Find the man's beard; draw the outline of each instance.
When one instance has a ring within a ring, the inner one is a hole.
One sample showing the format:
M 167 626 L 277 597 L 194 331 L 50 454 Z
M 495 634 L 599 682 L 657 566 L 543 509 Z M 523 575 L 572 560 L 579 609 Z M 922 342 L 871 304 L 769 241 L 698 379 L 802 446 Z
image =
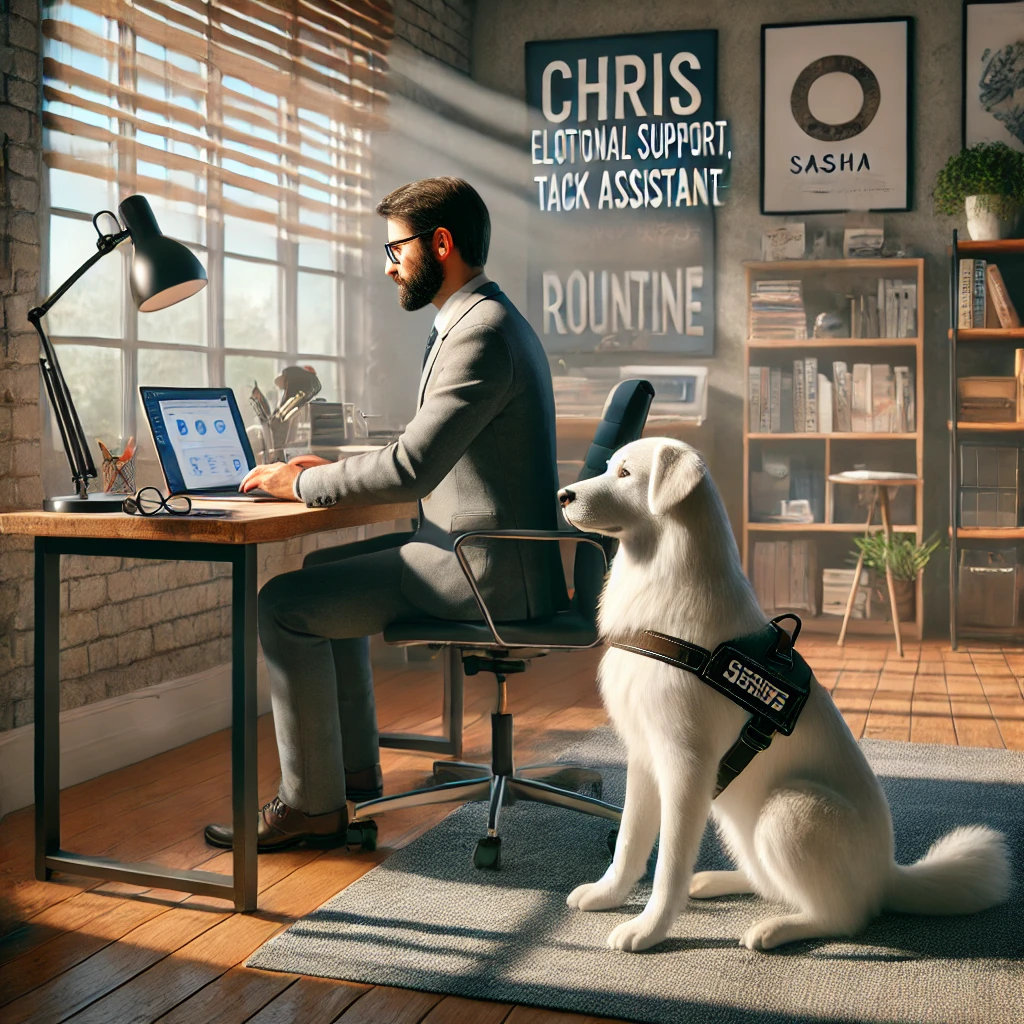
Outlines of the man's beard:
M 422 260 L 409 275 L 398 281 L 398 294 L 400 305 L 407 311 L 414 311 L 424 307 L 431 302 L 440 290 L 444 281 L 442 264 L 433 251 L 425 247 Z

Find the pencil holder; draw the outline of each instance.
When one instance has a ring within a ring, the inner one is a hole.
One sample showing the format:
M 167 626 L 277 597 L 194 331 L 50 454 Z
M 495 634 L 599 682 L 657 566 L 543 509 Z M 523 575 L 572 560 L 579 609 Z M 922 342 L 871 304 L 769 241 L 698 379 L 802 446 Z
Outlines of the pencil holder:
M 120 456 L 103 457 L 101 467 L 103 488 L 104 492 L 113 493 L 134 494 L 136 490 L 135 482 L 136 478 L 135 453 L 124 459 Z

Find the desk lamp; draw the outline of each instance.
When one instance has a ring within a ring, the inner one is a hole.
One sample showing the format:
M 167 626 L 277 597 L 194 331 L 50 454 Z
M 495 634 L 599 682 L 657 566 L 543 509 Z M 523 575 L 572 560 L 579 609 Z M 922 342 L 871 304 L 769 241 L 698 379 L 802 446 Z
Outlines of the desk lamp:
M 44 510 L 67 512 L 115 512 L 121 510 L 123 496 L 88 493 L 88 481 L 98 476 L 90 450 L 53 346 L 42 327 L 42 318 L 63 295 L 97 262 L 129 237 L 134 247 L 130 281 L 134 301 L 140 312 L 150 312 L 165 308 L 200 291 L 207 283 L 206 272 L 196 256 L 185 245 L 162 235 L 147 199 L 140 195 L 126 197 L 119 205 L 120 221 L 109 211 L 101 211 L 91 219 L 98 236 L 96 252 L 40 305 L 29 310 L 28 319 L 38 333 L 41 345 L 40 367 L 50 404 L 55 414 L 77 494 L 44 499 Z M 101 216 L 110 216 L 121 230 L 111 234 L 102 234 L 97 222 Z

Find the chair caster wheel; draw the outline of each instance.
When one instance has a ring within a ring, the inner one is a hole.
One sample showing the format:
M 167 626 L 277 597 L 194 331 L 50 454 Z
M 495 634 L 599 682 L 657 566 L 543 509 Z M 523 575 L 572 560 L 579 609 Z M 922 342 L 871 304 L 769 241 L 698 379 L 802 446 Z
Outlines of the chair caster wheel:
M 610 854 L 614 857 L 618 834 L 618 829 L 613 829 L 608 834 L 606 842 Z
M 377 847 L 378 825 L 372 819 L 358 820 L 348 823 L 346 845 L 350 850 L 356 848 L 368 851 L 375 851 Z
M 475 849 L 473 857 L 474 867 L 478 869 L 500 870 L 501 837 L 486 837 L 479 840 Z

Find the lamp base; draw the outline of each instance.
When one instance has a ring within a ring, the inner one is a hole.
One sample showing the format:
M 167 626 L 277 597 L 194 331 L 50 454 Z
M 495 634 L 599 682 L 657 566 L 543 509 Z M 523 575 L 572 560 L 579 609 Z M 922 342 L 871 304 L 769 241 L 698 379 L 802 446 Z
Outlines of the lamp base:
M 110 513 L 121 512 L 124 499 L 129 495 L 122 494 L 118 495 L 106 493 L 90 493 L 84 499 L 78 495 L 69 495 L 45 498 L 43 504 L 44 510 L 52 512 L 73 513 Z

